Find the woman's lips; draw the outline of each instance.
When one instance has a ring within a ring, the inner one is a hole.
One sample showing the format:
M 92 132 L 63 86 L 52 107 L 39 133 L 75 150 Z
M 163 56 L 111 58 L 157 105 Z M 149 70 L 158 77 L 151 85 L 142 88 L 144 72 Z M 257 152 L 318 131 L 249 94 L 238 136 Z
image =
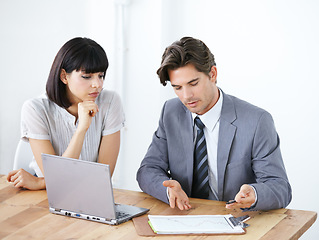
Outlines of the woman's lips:
M 100 92 L 94 92 L 92 93 L 91 93 L 88 95 L 95 98 L 98 97 L 99 93 Z

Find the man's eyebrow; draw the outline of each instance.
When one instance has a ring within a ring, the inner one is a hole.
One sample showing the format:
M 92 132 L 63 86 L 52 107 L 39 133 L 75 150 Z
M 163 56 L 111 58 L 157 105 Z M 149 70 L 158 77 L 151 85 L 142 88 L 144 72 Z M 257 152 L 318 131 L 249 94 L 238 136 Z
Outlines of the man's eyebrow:
M 200 79 L 198 77 L 188 82 L 188 84 L 190 84 Z
M 188 82 L 187 83 L 187 84 L 191 84 L 199 80 L 199 78 L 194 78 L 196 79 L 191 80 Z M 180 87 L 180 85 L 177 85 L 171 84 L 172 87 Z

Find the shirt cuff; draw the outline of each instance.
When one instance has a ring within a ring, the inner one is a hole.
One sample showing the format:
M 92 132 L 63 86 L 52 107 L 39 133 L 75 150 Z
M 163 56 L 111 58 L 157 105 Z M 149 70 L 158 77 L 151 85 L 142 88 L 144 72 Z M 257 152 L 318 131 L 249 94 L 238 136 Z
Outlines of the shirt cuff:
M 256 198 L 255 196 L 255 201 L 251 206 L 250 208 L 256 207 L 255 206 L 257 202 L 258 196 L 257 197 L 257 192 L 254 186 L 250 185 L 248 186 L 251 186 L 253 188 Z

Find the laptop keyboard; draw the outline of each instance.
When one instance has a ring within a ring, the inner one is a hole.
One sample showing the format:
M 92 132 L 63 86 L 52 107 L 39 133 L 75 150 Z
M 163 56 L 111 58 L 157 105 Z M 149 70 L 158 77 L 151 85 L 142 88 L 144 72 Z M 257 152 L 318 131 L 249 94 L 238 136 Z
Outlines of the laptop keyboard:
M 130 216 L 130 214 L 123 212 L 117 212 L 117 218 L 119 219 L 124 218 Z

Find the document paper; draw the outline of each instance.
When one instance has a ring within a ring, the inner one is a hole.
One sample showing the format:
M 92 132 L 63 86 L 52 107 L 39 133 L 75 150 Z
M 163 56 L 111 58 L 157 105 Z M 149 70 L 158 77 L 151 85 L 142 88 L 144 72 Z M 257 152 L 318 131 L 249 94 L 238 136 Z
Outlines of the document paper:
M 214 233 L 219 234 L 226 233 L 230 234 L 232 233 L 236 234 L 245 232 L 241 226 L 234 226 L 228 218 L 233 217 L 230 213 L 229 215 L 169 215 L 165 216 L 161 215 L 148 215 L 149 220 L 150 224 L 156 234 L 185 234 Z

